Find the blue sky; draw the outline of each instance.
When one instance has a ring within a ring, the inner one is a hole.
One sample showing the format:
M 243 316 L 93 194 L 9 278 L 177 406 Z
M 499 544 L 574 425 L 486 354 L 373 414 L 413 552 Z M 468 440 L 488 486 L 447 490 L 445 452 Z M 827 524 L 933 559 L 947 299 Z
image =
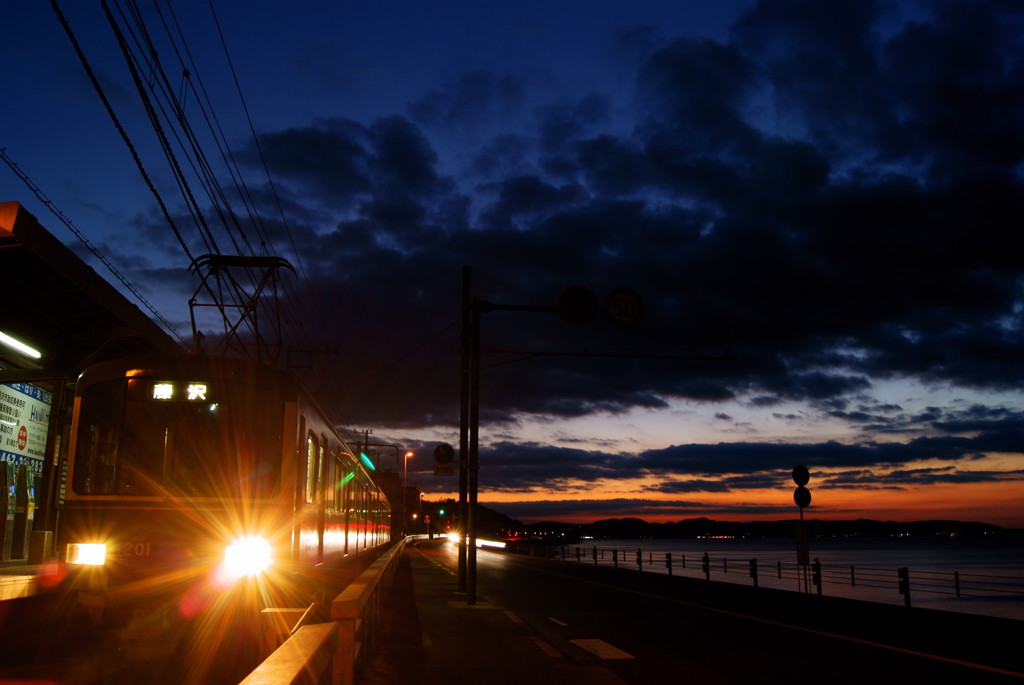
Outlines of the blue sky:
M 184 337 L 190 332 L 188 300 L 197 286 L 187 259 L 213 249 L 270 251 L 294 262 L 301 277 L 289 286 L 288 344 L 319 349 L 311 381 L 342 424 L 418 450 L 409 473 L 431 497 L 451 493 L 453 483 L 429 474 L 431 446 L 457 440 L 458 306 L 461 267 L 474 269 L 474 294 L 500 304 L 552 304 L 565 286 L 582 283 L 602 294 L 625 284 L 643 294 L 647 312 L 640 327 L 619 331 L 600 320 L 585 329 L 569 328 L 550 315 L 495 313 L 484 317 L 484 340 L 491 348 L 679 355 L 735 353 L 734 363 L 546 357 L 487 369 L 483 377 L 481 500 L 520 518 L 627 516 L 673 519 L 695 516 L 787 518 L 794 514 L 789 473 L 798 459 L 812 467 L 815 513 L 833 518 L 974 518 L 1024 527 L 1021 376 L 1022 256 L 1011 240 L 1021 215 L 1024 149 L 1021 9 L 1013 3 L 756 2 L 296 3 L 207 3 L 141 4 L 138 22 L 127 3 L 109 3 L 127 44 L 196 203 L 189 211 L 100 3 L 60 2 L 69 27 L 180 233 L 176 239 L 49 3 L 9 2 L 0 65 L 9 104 L 0 113 L 0 147 Z M 9 169 L 0 166 L 0 200 L 18 200 L 91 263 L 97 262 Z M 205 189 L 191 168 L 202 158 L 213 171 Z M 187 120 L 203 156 L 180 143 Z M 135 43 L 148 34 L 158 55 Z

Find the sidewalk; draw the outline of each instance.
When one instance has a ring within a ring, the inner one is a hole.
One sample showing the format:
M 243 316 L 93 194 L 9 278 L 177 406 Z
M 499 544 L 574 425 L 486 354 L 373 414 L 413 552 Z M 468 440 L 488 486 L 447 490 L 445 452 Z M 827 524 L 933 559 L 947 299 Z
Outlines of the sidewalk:
M 598 665 L 576 661 L 561 652 L 512 612 L 478 595 L 475 605 L 467 605 L 465 593 L 458 592 L 456 572 L 450 560 L 451 551 L 443 539 L 408 546 L 398 568 L 374 643 L 370 646 L 368 662 L 356 677 L 357 685 L 391 685 L 403 683 L 458 685 L 462 683 L 498 683 L 540 685 L 602 685 L 623 682 Z
M 36 593 L 37 587 L 37 577 L 43 565 L 28 565 L 25 559 L 0 562 L 0 601 L 30 596 Z

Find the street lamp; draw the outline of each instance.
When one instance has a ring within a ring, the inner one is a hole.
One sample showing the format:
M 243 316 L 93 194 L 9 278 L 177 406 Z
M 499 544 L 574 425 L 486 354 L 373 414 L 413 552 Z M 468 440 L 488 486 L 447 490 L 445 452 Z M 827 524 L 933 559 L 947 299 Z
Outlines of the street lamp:
M 407 465 L 408 459 L 414 456 L 412 451 L 408 451 L 404 454 L 403 465 L 403 476 L 402 499 L 402 531 L 404 536 L 406 532 L 407 516 Z

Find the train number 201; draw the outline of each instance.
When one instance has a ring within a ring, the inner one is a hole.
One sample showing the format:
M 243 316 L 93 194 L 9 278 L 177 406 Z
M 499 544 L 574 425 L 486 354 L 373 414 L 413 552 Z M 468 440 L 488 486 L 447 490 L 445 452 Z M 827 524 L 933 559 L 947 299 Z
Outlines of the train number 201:
M 125 556 L 150 556 L 151 552 L 151 543 L 147 542 L 127 542 L 122 544 L 121 549 L 121 554 Z

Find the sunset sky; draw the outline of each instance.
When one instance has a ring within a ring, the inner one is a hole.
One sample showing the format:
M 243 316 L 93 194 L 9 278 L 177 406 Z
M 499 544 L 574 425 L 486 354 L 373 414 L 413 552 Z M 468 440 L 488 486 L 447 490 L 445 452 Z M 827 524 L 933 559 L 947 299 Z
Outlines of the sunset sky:
M 341 425 L 414 451 L 408 474 L 430 500 L 455 495 L 456 480 L 432 475 L 434 445 L 458 442 L 461 271 L 473 268 L 472 294 L 494 304 L 550 306 L 567 286 L 588 285 L 601 300 L 613 288 L 629 286 L 643 297 L 644 317 L 634 328 L 618 329 L 602 318 L 576 329 L 548 312 L 493 311 L 482 316 L 480 501 L 515 518 L 587 521 L 628 515 L 660 522 L 702 516 L 725 520 L 794 518 L 792 466 L 810 468 L 811 518 L 960 519 L 1024 528 L 1024 252 L 1018 246 L 1024 201 L 1024 6 L 1010 2 L 732 1 L 624 2 L 213 2 L 108 3 L 59 1 L 66 24 L 46 1 L 6 2 L 0 61 L 6 103 L 0 111 L 0 147 L 146 301 L 173 335 L 190 345 L 189 299 L 197 288 L 189 259 L 210 252 L 281 255 L 294 265 L 282 329 L 295 358 L 313 360 L 302 373 Z M 112 283 L 122 285 L 11 169 L 0 163 L 0 201 L 17 200 Z M 216 341 L 217 323 L 203 317 L 204 333 Z M 506 352 L 577 353 L 524 358 Z

